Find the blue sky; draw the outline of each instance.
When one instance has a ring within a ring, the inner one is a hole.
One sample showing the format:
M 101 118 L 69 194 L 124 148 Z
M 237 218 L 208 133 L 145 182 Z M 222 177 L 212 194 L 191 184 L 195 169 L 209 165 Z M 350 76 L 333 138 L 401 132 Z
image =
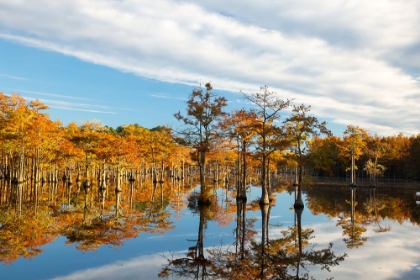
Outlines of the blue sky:
M 327 121 L 334 134 L 341 135 L 347 125 L 352 124 L 367 129 L 371 134 L 392 135 L 401 132 L 407 135 L 419 134 L 420 112 L 420 2 L 416 0 L 382 1 L 343 0 L 319 1 L 308 0 L 294 1 L 202 0 L 154 1 L 132 0 L 81 0 L 63 1 L 41 0 L 0 0 L 0 91 L 9 94 L 15 91 L 29 100 L 38 98 L 51 107 L 49 112 L 52 119 L 60 119 L 65 125 L 70 121 L 100 120 L 104 125 L 113 126 L 136 123 L 149 128 L 159 125 L 179 126 L 172 114 L 185 109 L 185 101 L 194 86 L 211 81 L 217 92 L 230 101 L 228 110 L 246 107 L 239 92 L 255 93 L 261 85 L 266 85 L 283 99 L 293 99 L 296 104 L 312 105 L 312 114 Z

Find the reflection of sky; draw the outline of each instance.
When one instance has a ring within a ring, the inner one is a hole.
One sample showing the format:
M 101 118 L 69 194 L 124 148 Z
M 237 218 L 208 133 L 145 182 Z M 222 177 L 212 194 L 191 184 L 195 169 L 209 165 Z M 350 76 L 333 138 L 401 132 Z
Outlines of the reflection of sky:
M 419 229 L 406 222 L 401 225 L 391 223 L 393 229 L 388 233 L 377 234 L 368 230 L 364 235 L 370 239 L 362 246 L 357 249 L 348 249 L 342 241 L 341 228 L 335 227 L 334 223 L 317 223 L 310 225 L 315 231 L 315 238 L 311 243 L 316 243 L 319 249 L 326 248 L 329 242 L 334 242 L 333 250 L 337 256 L 345 252 L 349 255 L 339 266 L 332 268 L 330 272 L 312 267 L 308 267 L 309 275 L 317 279 L 324 279 L 332 277 L 336 279 L 419 279 L 420 273 L 420 251 L 420 241 L 418 237 Z M 102 280 L 113 279 L 125 280 L 132 279 L 159 279 L 157 275 L 165 261 L 161 254 L 152 254 L 127 260 L 116 261 L 108 265 L 77 271 L 65 276 L 53 278 L 55 280 L 72 280 L 81 279 Z M 185 252 L 175 252 L 180 255 L 185 256 Z M 276 234 L 271 232 L 270 237 L 275 238 Z M 303 227 L 309 226 L 303 220 Z M 164 255 L 171 256 L 167 251 Z M 279 231 L 277 228 L 272 231 Z
M 342 240 L 341 232 L 341 228 L 336 226 L 332 223 L 313 224 L 316 236 L 315 243 L 326 246 L 330 242 L 334 243 L 333 251 L 337 254 L 346 252 L 349 256 L 338 266 L 333 268 L 331 273 L 325 272 L 313 274 L 314 278 L 324 278 L 328 275 L 333 276 L 337 279 L 420 279 L 420 240 L 419 236 L 420 230 L 418 226 L 414 226 L 408 222 L 399 223 L 385 220 L 383 225 L 391 225 L 392 228 L 390 232 L 380 233 L 375 233 L 369 225 L 367 231 L 361 236 L 368 237 L 368 241 L 358 248 L 348 249 Z
M 117 261 L 113 263 L 93 268 L 77 271 L 65 276 L 62 276 L 51 278 L 55 280 L 78 280 L 82 279 L 87 280 L 113 280 L 117 279 L 120 280 L 143 279 L 148 280 L 159 279 L 157 274 L 166 260 L 159 254 L 153 254 L 151 255 L 143 256 L 128 260 L 122 261 Z
M 156 235 L 141 233 L 138 238 L 124 241 L 124 245 L 116 248 L 105 245 L 95 252 L 80 252 L 72 246 L 64 246 L 65 238 L 58 238 L 54 242 L 43 247 L 44 252 L 39 255 L 32 260 L 20 259 L 8 266 L 0 267 L 1 279 L 56 279 L 62 280 L 89 279 L 94 280 L 105 279 L 145 279 L 149 280 L 158 279 L 157 275 L 166 260 L 162 255 L 170 257 L 170 252 L 184 256 L 188 247 L 194 246 L 197 238 L 199 216 L 185 210 L 180 219 L 174 221 L 175 228 L 164 235 Z M 333 267 L 330 272 L 324 270 L 320 271 L 318 267 L 308 267 L 308 274 L 316 279 L 324 279 L 333 277 L 335 279 L 420 279 L 420 228 L 408 222 L 400 223 L 387 220 L 380 222 L 383 227 L 391 226 L 391 231 L 378 234 L 373 231 L 374 225 L 367 226 L 367 230 L 362 236 L 369 238 L 360 248 L 348 249 L 343 241 L 342 228 L 336 226 L 338 218 L 329 219 L 324 215 L 312 216 L 308 208 L 304 208 L 302 219 L 302 228 L 311 227 L 314 231 L 314 238 L 309 241 L 317 244 L 315 249 L 322 249 L 327 247 L 330 242 L 334 243 L 333 250 L 337 256 L 347 252 L 348 256 L 339 266 Z M 284 192 L 277 197 L 275 207 L 270 210 L 270 228 L 269 239 L 281 237 L 281 231 L 294 224 L 294 211 L 290 209 L 293 204 L 293 196 Z M 235 221 L 228 227 L 218 226 L 217 221 L 209 221 L 205 230 L 204 246 L 209 248 L 222 245 L 228 246 L 233 243 Z M 255 229 L 259 232 L 257 239 L 261 237 L 261 211 L 247 212 L 247 218 L 257 218 Z M 254 195 L 258 195 L 258 190 L 255 190 Z

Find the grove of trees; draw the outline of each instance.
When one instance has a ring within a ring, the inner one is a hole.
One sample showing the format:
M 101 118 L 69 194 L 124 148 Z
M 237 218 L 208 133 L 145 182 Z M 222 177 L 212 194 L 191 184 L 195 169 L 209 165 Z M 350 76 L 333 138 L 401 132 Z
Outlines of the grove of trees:
M 7 95 L 0 92 L 0 177 L 17 182 L 32 181 L 54 181 L 64 177 L 70 180 L 81 180 L 87 185 L 95 178 L 130 176 L 135 177 L 145 173 L 154 182 L 161 182 L 166 174 L 178 180 L 197 172 L 200 176 L 200 186 L 206 189 L 206 181 L 227 182 L 236 186 L 238 198 L 243 198 L 247 183 L 262 187 L 260 204 L 268 204 L 270 199 L 272 175 L 282 173 L 301 174 L 296 177 L 297 185 L 301 184 L 303 174 L 333 177 L 350 177 L 352 183 L 357 183 L 357 177 L 369 178 L 374 185 L 380 177 L 391 179 L 418 179 L 420 175 L 420 135 L 406 136 L 402 134 L 387 136 L 370 135 L 365 129 L 352 125 L 348 126 L 342 137 L 332 135 L 327 128 L 327 124 L 310 115 L 310 105 L 293 105 L 291 100 L 278 98 L 277 94 L 264 85 L 256 94 L 244 94 L 244 99 L 251 103 L 251 108 L 226 112 L 227 99 L 216 95 L 211 84 L 207 83 L 204 89 L 200 87 L 193 89 L 186 104 L 186 113 L 179 112 L 173 115 L 183 124 L 175 130 L 165 126 L 149 129 L 136 124 L 128 124 L 113 128 L 92 120 L 77 124 L 73 122 L 66 125 L 50 119 L 47 106 L 38 100 L 28 102 L 17 94 Z

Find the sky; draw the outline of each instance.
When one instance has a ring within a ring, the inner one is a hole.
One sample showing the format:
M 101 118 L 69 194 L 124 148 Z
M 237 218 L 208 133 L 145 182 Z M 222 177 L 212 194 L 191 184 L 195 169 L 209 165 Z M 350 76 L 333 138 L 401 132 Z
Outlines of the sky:
M 265 85 L 281 99 L 290 99 L 295 105 L 310 105 L 312 115 L 326 122 L 335 135 L 341 135 L 348 125 L 357 125 L 370 133 L 385 136 L 401 133 L 409 136 L 420 133 L 420 0 L 384 0 L 378 1 L 346 0 L 229 0 L 171 0 L 70 0 L 65 1 L 41 0 L 0 0 L 0 91 L 6 94 L 17 93 L 29 100 L 39 99 L 51 108 L 48 112 L 53 120 L 59 119 L 65 125 L 72 121 L 79 123 L 89 120 L 95 120 L 112 127 L 135 123 L 148 128 L 165 125 L 175 128 L 181 124 L 172 116 L 179 111 L 185 113 L 186 101 L 192 89 L 211 81 L 216 93 L 229 99 L 228 110 L 251 108 L 244 100 L 242 93 L 253 94 Z M 290 113 L 286 111 L 282 115 L 283 120 Z

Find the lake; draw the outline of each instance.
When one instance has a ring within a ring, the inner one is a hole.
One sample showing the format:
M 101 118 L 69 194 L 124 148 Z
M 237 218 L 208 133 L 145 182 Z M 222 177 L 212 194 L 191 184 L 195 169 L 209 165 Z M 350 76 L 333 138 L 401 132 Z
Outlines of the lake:
M 305 206 L 303 211 L 293 209 L 296 188 L 287 183 L 273 189 L 272 205 L 260 208 L 258 201 L 262 189 L 256 187 L 248 187 L 246 202 L 236 201 L 234 187 L 216 186 L 209 188 L 212 204 L 197 205 L 197 184 L 193 182 L 170 181 L 162 183 L 124 181 L 120 193 L 110 184 L 104 189 L 95 184 L 87 186 L 54 182 L 32 186 L 24 184 L 14 185 L 1 179 L 0 188 L 0 203 L 1 279 L 120 279 L 163 279 L 158 275 L 186 279 L 281 279 L 297 277 L 304 279 L 420 279 L 420 206 L 416 205 L 415 193 L 420 190 L 420 185 L 398 185 L 390 182 L 377 187 L 361 186 L 353 189 L 342 183 L 311 183 L 302 187 Z

